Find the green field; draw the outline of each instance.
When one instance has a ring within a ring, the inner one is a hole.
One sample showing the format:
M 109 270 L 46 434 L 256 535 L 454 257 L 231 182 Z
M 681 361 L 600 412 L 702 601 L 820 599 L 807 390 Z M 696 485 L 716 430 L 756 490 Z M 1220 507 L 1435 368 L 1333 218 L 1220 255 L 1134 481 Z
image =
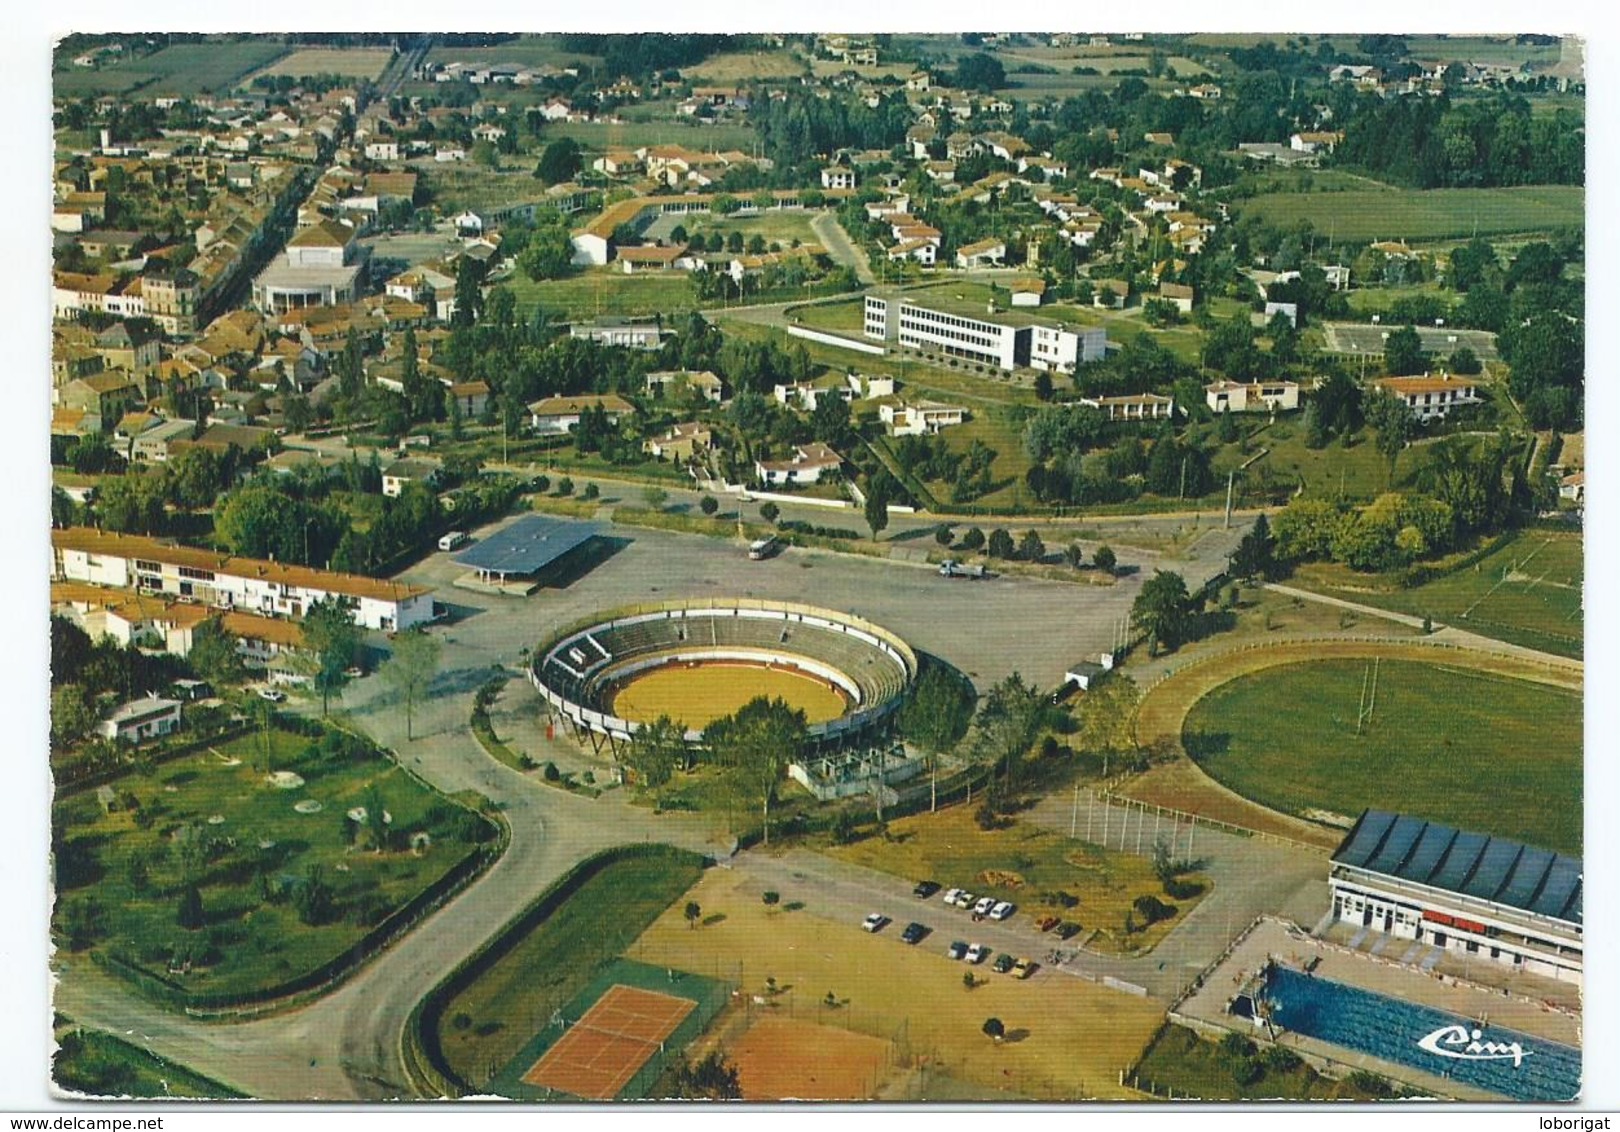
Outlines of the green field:
M 658 218 L 646 229 L 646 239 L 668 239 L 671 231 L 678 226 L 684 227 L 690 236 L 718 231 L 727 238 L 733 232 L 739 232 L 745 241 L 757 234 L 768 243 L 777 242 L 787 249 L 796 238 L 801 244 L 820 244 L 820 238 L 811 226 L 811 220 L 818 214 L 801 210 L 767 212 L 756 216 L 719 216 L 712 213 L 674 214 Z
M 1288 228 L 1302 221 L 1310 221 L 1318 233 L 1327 233 L 1339 241 L 1464 238 L 1475 232 L 1486 235 L 1577 228 L 1584 223 L 1584 187 L 1547 185 L 1511 188 L 1362 191 L 1267 194 L 1233 204 L 1234 211 L 1255 216 L 1276 227 Z
M 676 271 L 630 275 L 608 268 L 594 268 L 565 279 L 532 281 L 517 272 L 502 283 L 514 293 L 520 318 L 525 319 L 537 304 L 554 318 L 563 321 L 592 318 L 603 315 L 663 315 L 667 318 L 697 309 L 698 305 L 696 290 L 688 273 Z
M 295 51 L 254 75 L 275 76 L 285 75 L 298 78 L 328 74 L 375 81 L 382 74 L 394 57 L 394 53 L 389 48 L 307 48 Z
M 1474 563 L 1413 588 L 1398 588 L 1326 563 L 1301 566 L 1292 581 L 1302 587 L 1395 611 L 1434 618 L 1438 622 L 1535 649 L 1578 658 L 1583 654 L 1583 540 L 1578 533 L 1529 529 Z
M 1187 716 L 1182 743 L 1201 768 L 1231 789 L 1266 806 L 1295 815 L 1314 808 L 1354 817 L 1368 807 L 1407 813 L 1572 854 L 1582 851 L 1582 703 L 1578 693 L 1441 665 L 1389 660 L 1377 663 L 1377 690 L 1370 717 L 1357 735 L 1357 717 L 1374 673 L 1373 661 L 1331 660 L 1280 667 L 1237 679 L 1204 696 Z
M 611 149 L 632 149 L 653 145 L 678 145 L 702 152 L 751 151 L 758 143 L 758 136 L 751 126 L 734 122 L 706 125 L 695 119 L 669 116 L 647 121 L 630 120 L 623 123 L 589 122 L 547 124 L 541 136 L 547 141 L 562 137 L 572 138 L 588 151 L 598 153 Z
M 445 1006 L 438 1040 L 449 1065 L 461 1079 L 479 1087 L 486 1083 L 546 1026 L 553 1013 L 580 992 L 603 964 L 619 956 L 651 923 L 700 877 L 701 869 L 695 857 L 632 857 L 605 864 L 560 906 Z
M 864 299 L 857 298 L 851 300 L 809 305 L 789 311 L 790 317 L 810 327 L 855 337 L 863 336 L 864 320 Z
M 256 37 L 215 42 L 173 44 L 151 54 L 94 69 L 65 66 L 53 73 L 53 85 L 56 96 L 78 96 L 140 92 L 143 97 L 168 94 L 191 95 L 224 91 L 288 52 L 289 48 L 274 38 Z
M 264 735 L 257 732 L 114 781 L 120 806 L 106 813 L 93 790 L 60 797 L 53 808 L 58 903 L 52 928 L 73 950 L 100 950 L 201 994 L 248 994 L 275 986 L 333 959 L 362 938 L 376 921 L 438 879 L 467 853 L 485 823 L 425 788 L 363 741 L 319 741 L 281 730 L 268 732 L 269 765 L 277 772 L 293 772 L 304 784 L 282 789 L 267 778 Z M 346 814 L 365 803 L 373 786 L 390 818 L 385 852 L 372 851 L 368 835 Z M 313 866 L 330 892 L 330 910 L 314 926 L 304 923 L 296 904 Z M 190 884 L 201 896 L 203 926 L 192 931 L 179 926 L 179 907 Z M 190 957 L 190 974 L 170 974 L 172 967 Z M 419 832 L 429 835 L 413 849 L 410 841 Z
M 547 65 L 564 67 L 582 63 L 588 66 L 600 65 L 601 57 L 566 51 L 556 35 L 521 35 L 503 43 L 487 46 L 457 45 L 439 44 L 429 52 L 428 62 L 443 64 L 458 61 L 467 63 L 510 64 L 531 67 Z
M 742 84 L 755 79 L 782 80 L 806 74 L 808 69 L 802 57 L 785 50 L 720 53 L 684 70 L 681 75 L 685 81 L 694 85 Z
M 52 1079 L 60 1088 L 93 1096 L 112 1097 L 210 1099 L 241 1099 L 243 1094 L 185 1067 L 107 1033 L 67 1026 L 57 1032 L 58 1048 L 52 1060 Z

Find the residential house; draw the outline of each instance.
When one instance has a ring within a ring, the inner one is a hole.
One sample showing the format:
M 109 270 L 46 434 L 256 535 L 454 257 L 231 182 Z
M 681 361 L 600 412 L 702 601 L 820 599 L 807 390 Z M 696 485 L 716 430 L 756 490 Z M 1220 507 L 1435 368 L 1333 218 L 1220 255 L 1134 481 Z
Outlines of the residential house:
M 683 390 L 689 390 L 706 402 L 718 404 L 723 400 L 723 381 L 711 371 L 672 370 L 647 373 L 645 380 L 646 394 L 656 399 L 667 399 Z
M 671 332 L 665 330 L 660 321 L 616 316 L 604 316 L 594 320 L 570 324 L 570 338 L 590 340 L 605 345 L 651 350 L 660 349 L 664 338 Z
M 1082 398 L 1080 403 L 1102 411 L 1110 421 L 1154 420 L 1168 419 L 1173 415 L 1175 407 L 1172 397 L 1149 393 L 1132 395 L 1106 396 L 1091 398 Z
M 1162 301 L 1171 303 L 1179 311 L 1184 314 L 1190 314 L 1193 308 L 1194 296 L 1194 290 L 1191 286 L 1169 283 L 1164 283 L 1158 288 L 1157 298 Z
M 1299 407 L 1300 383 L 1287 380 L 1271 380 L 1248 383 L 1218 381 L 1205 386 L 1206 404 L 1212 412 L 1262 412 L 1293 411 Z
M 1334 131 L 1303 131 L 1292 134 L 1290 138 L 1290 148 L 1298 152 L 1309 154 L 1324 152 L 1332 153 L 1338 143 L 1343 140 L 1343 133 Z
M 616 394 L 589 395 L 549 397 L 529 404 L 528 408 L 531 415 L 531 426 L 538 431 L 548 433 L 564 433 L 576 427 L 583 412 L 600 408 L 612 424 L 616 425 L 621 418 L 634 412 L 634 406 Z
M 1437 376 L 1426 374 L 1420 376 L 1382 378 L 1373 383 L 1376 388 L 1403 401 L 1420 422 L 1445 417 L 1453 407 L 1481 403 L 1475 379 L 1443 373 Z
M 926 400 L 909 404 L 903 401 L 885 402 L 879 406 L 879 417 L 891 436 L 930 435 L 945 427 L 962 424 L 968 417 L 967 410 L 962 407 Z
M 420 483 L 431 489 L 437 485 L 440 471 L 438 464 L 418 460 L 400 459 L 391 463 L 382 470 L 382 494 L 387 497 L 398 497 L 408 483 Z
M 824 443 L 815 442 L 795 447 L 791 459 L 776 461 L 755 460 L 756 474 L 760 482 L 768 486 L 818 483 L 824 476 L 837 472 L 842 464 L 842 458 Z
M 843 189 L 852 190 L 856 188 L 857 176 L 856 172 L 852 169 L 840 166 L 829 166 L 822 169 L 820 175 L 822 187 L 828 189 Z
M 84 430 L 90 432 L 107 431 L 121 419 L 131 408 L 142 400 L 141 392 L 128 375 L 120 372 L 104 372 L 73 380 L 61 387 L 59 403 L 62 407 L 84 414 Z
M 657 459 L 684 463 L 690 461 L 699 450 L 706 450 L 712 446 L 712 429 L 700 422 L 683 422 L 674 425 L 659 437 L 646 440 L 643 446 L 645 452 Z
M 1046 287 L 1045 279 L 1037 278 L 1022 278 L 1013 280 L 1008 286 L 1011 293 L 1011 306 L 1016 307 L 1037 307 L 1041 305 Z
M 1130 293 L 1128 281 L 1114 279 L 1093 280 L 1093 306 L 1106 309 L 1122 309 Z
M 994 238 L 987 238 L 966 245 L 958 249 L 955 256 L 955 266 L 960 269 L 1000 267 L 1007 254 L 1005 241 Z
M 158 697 L 155 693 L 148 697 L 127 702 L 117 707 L 97 728 L 98 733 L 109 740 L 140 743 L 171 733 L 179 728 L 181 721 L 181 705 L 179 701 Z
M 488 404 L 491 390 L 485 381 L 457 382 L 451 381 L 446 383 L 447 396 L 457 404 L 463 418 L 469 420 L 482 416 Z

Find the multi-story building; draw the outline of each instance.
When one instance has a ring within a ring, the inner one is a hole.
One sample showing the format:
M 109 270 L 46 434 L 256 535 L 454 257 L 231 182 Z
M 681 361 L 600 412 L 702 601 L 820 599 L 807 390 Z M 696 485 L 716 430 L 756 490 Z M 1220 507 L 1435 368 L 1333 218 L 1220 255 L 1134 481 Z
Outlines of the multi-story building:
M 1107 337 L 1105 328 L 1079 328 L 1033 318 L 1021 311 L 988 311 L 985 315 L 971 314 L 964 305 L 933 300 L 928 305 L 897 295 L 867 294 L 865 302 L 864 335 L 869 338 L 898 342 L 901 347 L 942 354 L 1006 370 L 1027 367 L 1071 373 L 1078 364 L 1100 360 L 1106 355 Z
M 1583 977 L 1583 861 L 1499 837 L 1462 831 L 1417 817 L 1367 809 L 1331 858 L 1332 919 L 1452 952 L 1473 955 L 1531 974 L 1579 984 Z

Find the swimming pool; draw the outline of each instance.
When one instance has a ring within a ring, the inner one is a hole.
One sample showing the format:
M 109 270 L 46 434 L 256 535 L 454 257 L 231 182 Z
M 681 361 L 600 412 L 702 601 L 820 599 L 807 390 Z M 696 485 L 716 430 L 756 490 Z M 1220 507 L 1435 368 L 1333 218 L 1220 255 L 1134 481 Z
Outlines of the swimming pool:
M 1265 994 L 1272 1004 L 1274 1021 L 1286 1029 L 1364 1053 L 1475 1086 L 1515 1100 L 1547 1102 L 1572 1100 L 1578 1095 L 1581 1078 L 1581 1052 L 1576 1048 L 1489 1025 L 1474 1039 L 1475 1024 L 1467 1018 L 1275 966 L 1268 974 Z

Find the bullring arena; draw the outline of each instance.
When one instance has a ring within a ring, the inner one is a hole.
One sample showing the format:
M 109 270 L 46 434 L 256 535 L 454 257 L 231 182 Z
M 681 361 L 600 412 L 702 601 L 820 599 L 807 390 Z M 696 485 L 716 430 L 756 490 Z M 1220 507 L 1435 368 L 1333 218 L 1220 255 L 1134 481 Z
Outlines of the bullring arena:
M 778 697 L 807 714 L 810 742 L 821 746 L 855 740 L 878 731 L 901 702 L 917 672 L 917 656 L 905 642 L 886 629 L 854 616 L 800 604 L 738 599 L 709 599 L 638 606 L 597 615 L 556 632 L 535 649 L 529 674 L 554 720 L 594 743 L 627 741 L 638 727 L 666 713 L 682 725 L 688 743 L 701 743 L 703 727 L 757 696 Z

